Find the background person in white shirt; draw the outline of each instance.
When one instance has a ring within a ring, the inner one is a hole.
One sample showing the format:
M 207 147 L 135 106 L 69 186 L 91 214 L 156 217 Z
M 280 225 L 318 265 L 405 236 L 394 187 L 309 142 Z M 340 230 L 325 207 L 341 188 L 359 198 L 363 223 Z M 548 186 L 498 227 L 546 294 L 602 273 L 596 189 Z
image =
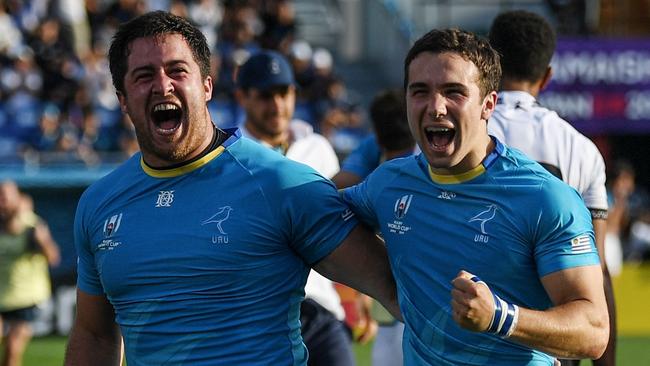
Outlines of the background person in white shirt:
M 534 13 L 523 11 L 509 11 L 496 16 L 491 27 L 489 36 L 491 46 L 501 54 L 500 62 L 503 74 L 496 109 L 488 123 L 488 132 L 507 145 L 522 151 L 579 192 L 591 213 L 597 247 L 599 252 L 603 271 L 604 288 L 610 316 L 610 337 L 607 349 L 599 360 L 594 360 L 594 365 L 615 365 L 616 327 L 615 307 L 610 275 L 605 259 L 605 239 L 607 227 L 607 202 L 605 166 L 602 156 L 593 142 L 579 132 L 555 112 L 540 106 L 536 99 L 539 93 L 550 81 L 552 74 L 550 62 L 555 49 L 556 37 L 554 30 L 544 18 Z M 567 361 L 562 365 L 579 365 L 579 360 Z

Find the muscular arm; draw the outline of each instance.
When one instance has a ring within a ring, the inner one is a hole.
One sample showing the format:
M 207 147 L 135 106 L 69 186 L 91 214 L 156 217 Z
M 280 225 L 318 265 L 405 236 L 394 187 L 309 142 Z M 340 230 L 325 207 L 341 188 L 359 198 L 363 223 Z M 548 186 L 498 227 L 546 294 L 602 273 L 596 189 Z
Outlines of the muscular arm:
M 607 344 L 609 330 L 607 309 L 603 290 L 601 266 L 584 266 L 558 271 L 545 276 L 540 280 L 555 306 L 543 311 L 520 308 L 518 323 L 509 339 L 560 358 L 597 358 L 602 355 Z M 470 280 L 471 274 L 463 271 L 453 280 L 452 301 L 453 318 L 464 328 L 475 331 L 483 331 L 487 329 L 494 312 L 494 300 L 488 287 L 481 283 L 475 283 Z
M 69 337 L 64 366 L 71 366 L 84 365 L 105 366 L 121 365 L 122 356 L 121 339 L 119 328 L 114 321 L 114 312 L 113 308 L 105 296 L 97 296 L 88 294 L 77 289 L 77 306 L 75 322 Z
M 396 286 L 391 271 L 385 246 L 379 238 L 363 225 L 358 225 L 344 240 L 340 246 L 314 266 L 315 270 L 332 280 L 344 284 L 369 295 L 376 299 L 381 303 L 398 319 L 402 320 L 397 301 Z
M 513 334 L 512 339 L 559 357 L 576 358 L 598 358 L 604 352 L 609 333 L 608 318 L 602 283 L 602 274 L 600 266 L 585 266 L 560 271 L 544 276 L 541 281 L 555 306 L 545 311 L 535 311 L 527 309 L 522 309 L 518 325 Z
M 611 277 L 606 263 L 605 252 L 605 238 L 607 230 L 607 220 L 594 218 L 592 221 L 595 237 L 595 243 L 600 256 L 605 296 L 609 315 L 609 325 L 610 331 L 608 344 L 605 352 L 599 360 L 595 362 L 595 366 L 606 366 L 615 364 L 616 340 L 617 334 L 615 301 Z

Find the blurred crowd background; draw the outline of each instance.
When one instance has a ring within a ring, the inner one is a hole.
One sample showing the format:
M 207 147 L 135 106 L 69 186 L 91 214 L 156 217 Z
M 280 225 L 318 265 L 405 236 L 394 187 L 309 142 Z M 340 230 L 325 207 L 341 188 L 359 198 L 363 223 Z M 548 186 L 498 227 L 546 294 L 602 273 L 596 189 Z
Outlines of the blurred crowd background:
M 597 144 L 606 160 L 612 212 L 611 231 L 621 242 L 620 260 L 641 262 L 650 258 L 650 163 L 650 0 L 322 0 L 0 0 L 0 179 L 14 179 L 34 201 L 35 209 L 48 223 L 61 249 L 61 265 L 52 269 L 53 286 L 67 291 L 56 297 L 68 306 L 75 301 L 69 290 L 75 280 L 75 257 L 72 239 L 72 220 L 78 197 L 85 187 L 138 150 L 133 127 L 120 111 L 111 80 L 106 57 L 108 45 L 118 24 L 147 11 L 161 9 L 186 17 L 201 27 L 213 51 L 212 75 L 215 86 L 209 108 L 215 123 L 223 129 L 241 124 L 244 114 L 234 99 L 233 73 L 250 55 L 260 49 L 275 49 L 287 56 L 292 63 L 299 86 L 295 118 L 303 119 L 330 140 L 341 160 L 371 131 L 366 107 L 378 90 L 402 86 L 403 56 L 413 40 L 433 27 L 459 27 L 485 35 L 493 17 L 503 10 L 524 9 L 540 13 L 556 26 L 559 38 L 558 53 L 554 61 L 555 79 L 548 91 L 540 96 L 540 102 L 558 111 Z M 65 319 L 59 328 L 65 330 L 68 326 Z
M 110 77 L 106 56 L 108 44 L 118 24 L 149 10 L 163 9 L 188 18 L 203 30 L 213 51 L 212 73 L 215 86 L 210 108 L 215 123 L 222 127 L 234 126 L 241 122 L 242 113 L 233 98 L 233 74 L 237 66 L 261 48 L 279 50 L 292 61 L 300 88 L 296 116 L 312 124 L 316 130 L 327 134 L 335 127 L 362 127 L 361 117 L 355 110 L 359 105 L 347 95 L 345 82 L 333 72 L 334 62 L 332 53 L 324 47 L 312 47 L 308 42 L 297 37 L 298 24 L 292 2 L 285 0 L 118 0 L 5 0 L 0 3 L 0 30 L 3 36 L 0 42 L 0 146 L 0 160 L 44 164 L 59 162 L 93 165 L 122 160 L 137 150 L 132 126 L 120 111 Z

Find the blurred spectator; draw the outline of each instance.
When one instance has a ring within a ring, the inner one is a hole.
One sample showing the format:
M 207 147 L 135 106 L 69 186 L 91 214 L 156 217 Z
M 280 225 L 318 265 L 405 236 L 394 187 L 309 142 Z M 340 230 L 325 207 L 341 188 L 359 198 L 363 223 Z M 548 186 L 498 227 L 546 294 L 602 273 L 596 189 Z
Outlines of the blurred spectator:
M 189 19 L 198 26 L 206 37 L 206 39 L 211 50 L 214 50 L 217 44 L 218 35 L 217 34 L 217 30 L 221 24 L 223 15 L 223 8 L 220 2 L 212 0 L 189 0 L 187 3 L 187 14 Z
M 61 133 L 60 124 L 61 111 L 54 103 L 47 103 L 44 107 L 39 120 L 39 134 L 33 146 L 37 151 L 54 151 L 55 149 Z
M 188 10 L 186 3 L 184 0 L 171 0 L 169 6 L 168 11 L 173 14 L 184 18 L 189 19 Z
M 148 9 L 147 3 L 143 0 L 115 0 L 117 1 L 108 2 L 109 6 L 107 7 L 103 16 L 102 23 L 104 23 L 113 29 L 117 29 L 118 25 L 146 12 Z
M 4 57 L 16 57 L 24 45 L 21 31 L 12 18 L 6 11 L 5 3 L 3 0 L 0 4 L 0 32 L 3 36 L 0 39 L 0 55 L 4 56 L 0 58 L 0 63 Z
M 318 80 L 314 87 L 314 103 L 317 122 L 317 127 L 321 133 L 330 140 L 338 153 L 343 154 L 349 153 L 352 147 L 357 145 L 348 142 L 349 140 L 358 138 L 356 135 L 366 134 L 366 130 L 363 125 L 363 119 L 359 104 L 353 96 L 349 92 L 343 80 L 336 76 L 330 75 L 329 77 Z
M 593 34 L 598 26 L 597 21 L 594 21 L 594 17 L 590 15 L 599 5 L 599 1 L 581 0 L 545 0 L 550 9 L 557 19 L 557 30 L 560 35 L 584 35 Z
M 72 31 L 72 42 L 73 48 L 78 58 L 84 58 L 86 54 L 90 49 L 91 31 L 85 4 L 85 1 L 77 0 L 51 0 L 55 9 L 54 13 L 58 16 L 62 23 Z
M 91 105 L 97 120 L 99 133 L 98 140 L 94 143 L 95 149 L 106 151 L 115 149 L 114 138 L 110 133 L 119 123 L 122 115 L 112 82 L 109 70 L 108 61 L 106 57 L 107 48 L 107 44 L 104 39 L 96 39 L 93 43 L 93 47 L 84 61 L 84 66 L 85 76 L 83 80 L 84 86 L 91 98 Z
M 312 56 L 312 61 L 315 72 L 317 76 L 322 78 L 326 78 L 332 75 L 334 63 L 332 54 L 325 48 L 320 47 L 315 49 Z
M 218 97 L 234 98 L 234 77 L 237 67 L 241 65 L 253 54 L 260 50 L 256 38 L 260 31 L 261 25 L 258 14 L 252 2 L 247 0 L 226 0 L 224 3 L 223 21 L 219 30 L 219 39 L 217 44 L 216 55 L 218 62 L 218 72 L 213 94 Z
M 15 183 L 11 181 L 0 182 L 0 329 L 7 328 L 6 338 L 2 343 L 4 347 L 2 366 L 21 366 L 23 353 L 32 335 L 30 322 L 35 319 L 38 311 L 38 305 L 44 303 L 51 295 L 51 286 L 48 268 L 48 264 L 53 266 L 59 263 L 59 251 L 56 243 L 53 239 L 47 226 L 32 210 L 30 198 L 22 195 Z M 5 332 L 0 332 L 1 339 Z
M 66 27 L 56 17 L 49 17 L 40 24 L 36 31 L 35 36 L 31 39 L 30 44 L 35 54 L 36 62 L 43 72 L 43 85 L 41 97 L 46 101 L 52 101 L 65 109 L 72 101 L 82 74 L 82 68 L 75 54 L 70 29 Z
M 612 243 L 611 249 L 613 265 L 617 265 L 619 270 L 623 260 L 638 261 L 648 259 L 650 254 L 650 215 L 648 194 L 636 184 L 635 167 L 628 160 L 618 160 L 613 165 L 608 181 L 608 192 L 610 208 L 608 223 L 608 231 L 607 244 Z M 609 262 L 609 251 L 606 256 Z
M 297 24 L 295 16 L 295 9 L 291 0 L 265 0 L 260 14 L 263 25 L 263 31 L 259 37 L 259 43 L 263 48 L 276 50 L 285 55 L 289 54 L 291 45 L 294 42 L 297 29 Z
M 9 98 L 16 93 L 24 92 L 34 96 L 40 95 L 43 83 L 43 78 L 41 70 L 35 63 L 33 51 L 28 46 L 24 46 L 17 51 L 15 58 L 12 58 L 8 67 L 0 69 L 0 87 L 5 98 Z
M 298 98 L 304 100 L 309 99 L 309 90 L 313 85 L 315 74 L 313 67 L 312 60 L 313 51 L 309 43 L 304 40 L 296 40 L 291 44 L 288 56 L 288 58 L 294 71 L 297 85 Z
M 628 261 L 637 262 L 646 261 L 650 260 L 650 210 L 645 206 L 640 215 L 632 224 L 630 229 L 629 252 Z
M 15 22 L 22 31 L 24 35 L 32 34 L 47 15 L 50 0 L 33 0 L 29 1 L 21 0 L 5 0 L 4 2 L 7 12 L 11 15 Z
M 211 74 L 214 82 L 213 97 L 209 104 L 214 121 L 223 127 L 236 126 L 243 122 L 243 111 L 235 101 L 233 78 L 237 68 L 253 54 L 265 48 L 277 49 L 291 60 L 298 84 L 294 116 L 307 122 L 320 132 L 322 119 L 327 131 L 338 142 L 336 149 L 346 151 L 351 144 L 345 142 L 349 135 L 337 133 L 346 129 L 353 130 L 363 123 L 362 117 L 344 82 L 333 74 L 334 64 L 332 54 L 323 48 L 313 51 L 305 40 L 295 41 L 297 26 L 293 1 L 289 0 L 45 0 L 7 0 L 0 3 L 0 32 L 5 35 L 0 42 L 0 155 L 4 161 L 27 159 L 34 163 L 46 163 L 68 158 L 88 164 L 97 164 L 102 158 L 111 161 L 124 152 L 131 154 L 136 146 L 131 126 L 124 124 L 110 75 L 106 56 L 107 46 L 118 24 L 151 9 L 169 10 L 187 17 L 201 28 L 214 52 Z

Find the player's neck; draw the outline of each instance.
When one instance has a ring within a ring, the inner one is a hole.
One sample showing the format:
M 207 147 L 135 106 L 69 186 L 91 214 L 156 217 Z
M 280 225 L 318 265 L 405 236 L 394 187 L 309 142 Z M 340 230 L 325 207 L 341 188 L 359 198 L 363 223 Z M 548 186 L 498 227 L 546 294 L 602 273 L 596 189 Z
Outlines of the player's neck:
M 507 78 L 503 78 L 501 82 L 501 91 L 521 91 L 526 92 L 530 94 L 536 98 L 538 96 L 541 89 L 541 83 L 538 81 L 534 82 L 523 80 L 516 80 Z

